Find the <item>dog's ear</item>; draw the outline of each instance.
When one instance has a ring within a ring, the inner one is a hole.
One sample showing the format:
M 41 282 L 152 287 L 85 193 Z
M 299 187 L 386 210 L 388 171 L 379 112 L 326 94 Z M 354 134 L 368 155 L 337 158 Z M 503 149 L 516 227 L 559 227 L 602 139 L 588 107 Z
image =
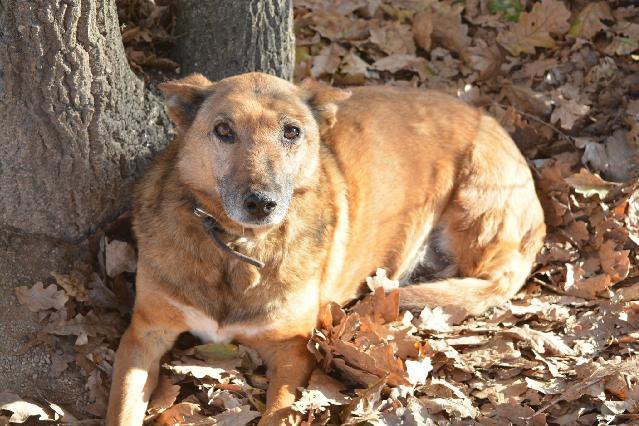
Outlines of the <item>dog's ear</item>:
M 338 103 L 347 99 L 351 96 L 351 91 L 335 88 L 311 79 L 306 79 L 300 85 L 302 92 L 302 96 L 305 102 L 309 105 L 319 124 L 321 133 L 331 128 L 336 123 L 336 114 L 338 107 Z
M 213 83 L 201 74 L 195 73 L 179 80 L 170 81 L 159 85 L 160 90 L 166 95 L 166 108 L 170 118 L 179 128 L 186 128 L 191 124 L 203 102 L 212 91 Z

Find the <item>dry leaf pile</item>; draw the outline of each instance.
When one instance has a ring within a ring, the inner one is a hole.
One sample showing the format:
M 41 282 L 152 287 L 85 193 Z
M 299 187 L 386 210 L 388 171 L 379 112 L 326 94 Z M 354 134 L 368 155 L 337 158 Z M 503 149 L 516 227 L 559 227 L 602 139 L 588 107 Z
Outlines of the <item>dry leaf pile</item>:
M 639 424 L 639 185 L 637 181 L 639 132 L 639 9 L 632 1 L 402 0 L 299 0 L 295 2 L 297 38 L 297 80 L 309 76 L 338 85 L 388 84 L 438 88 L 485 109 L 500 120 L 529 160 L 545 210 L 549 235 L 528 283 L 510 303 L 460 323 L 437 307 L 414 313 L 399 312 L 395 286 L 381 270 L 367 282 L 372 292 L 350 307 L 327 306 L 308 346 L 319 365 L 294 408 L 307 424 L 429 425 L 433 424 L 544 425 Z M 28 345 L 43 344 L 52 354 L 51 374 L 60 374 L 72 362 L 83 370 L 92 402 L 88 413 L 102 417 L 117 340 L 126 326 L 133 293 L 135 250 L 125 239 L 108 233 L 102 240 L 96 268 L 83 266 L 68 275 L 54 275 L 55 282 L 17 289 L 16 294 L 25 307 L 39 314 L 44 328 Z M 256 422 L 263 405 L 267 380 L 260 359 L 251 349 L 233 345 L 197 345 L 185 338 L 162 362 L 160 383 L 150 403 L 147 421 L 162 425 L 180 423 L 237 425 Z M 30 415 L 55 420 L 70 416 L 61 408 L 43 401 L 28 401 L 0 392 L 0 415 L 20 423 Z
M 163 78 L 161 72 L 168 72 L 170 76 L 178 69 L 179 65 L 169 57 L 170 49 L 174 47 L 175 33 L 175 0 L 116 0 L 123 44 L 130 67 L 138 74 L 147 77 L 153 77 Z

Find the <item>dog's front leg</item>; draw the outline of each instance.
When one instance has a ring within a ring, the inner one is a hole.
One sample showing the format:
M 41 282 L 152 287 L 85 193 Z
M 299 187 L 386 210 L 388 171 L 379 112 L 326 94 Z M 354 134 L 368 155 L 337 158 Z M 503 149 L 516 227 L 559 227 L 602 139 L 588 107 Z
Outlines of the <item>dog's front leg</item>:
M 181 330 L 173 324 L 168 324 L 163 321 L 153 321 L 153 316 L 167 312 L 165 311 L 150 312 L 136 308 L 140 305 L 136 302 L 136 306 L 131 323 L 121 340 L 116 356 L 115 361 L 106 420 L 107 426 L 124 425 L 142 425 L 147 405 L 151 394 L 157 384 L 160 358 L 171 348 Z
M 296 423 L 290 407 L 296 399 L 297 388 L 306 386 L 315 365 L 315 360 L 307 348 L 308 337 L 299 336 L 284 340 L 253 340 L 247 344 L 256 349 L 266 364 L 269 381 L 269 386 L 267 392 L 266 410 L 259 423 L 260 426 L 287 425 Z

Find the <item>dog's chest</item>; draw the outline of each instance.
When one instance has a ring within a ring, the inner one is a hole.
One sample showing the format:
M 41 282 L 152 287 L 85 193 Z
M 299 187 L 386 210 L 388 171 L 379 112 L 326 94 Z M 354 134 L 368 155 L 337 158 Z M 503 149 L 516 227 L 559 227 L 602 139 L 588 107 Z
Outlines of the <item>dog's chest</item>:
M 235 338 L 240 334 L 247 337 L 251 337 L 261 333 L 268 329 L 267 325 L 234 324 L 222 325 L 217 321 L 196 308 L 191 306 L 184 305 L 174 301 L 172 303 L 182 314 L 190 332 L 206 343 L 220 343 L 229 342 Z

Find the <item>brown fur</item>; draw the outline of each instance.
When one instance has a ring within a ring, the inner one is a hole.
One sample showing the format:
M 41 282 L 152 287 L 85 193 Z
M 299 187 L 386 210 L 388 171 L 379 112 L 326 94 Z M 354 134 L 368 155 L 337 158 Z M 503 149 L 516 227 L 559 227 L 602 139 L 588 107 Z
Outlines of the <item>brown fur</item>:
M 156 160 L 137 188 L 133 227 L 139 243 L 137 294 L 132 323 L 123 338 L 117 354 L 107 418 L 107 424 L 140 424 L 157 376 L 159 359 L 180 333 L 193 327 L 192 315 L 215 320 L 214 338 L 232 339 L 255 348 L 266 361 L 271 379 L 262 424 L 284 424 L 297 387 L 305 384 L 314 362 L 304 347 L 322 305 L 332 300 L 343 303 L 359 295 L 363 279 L 382 266 L 394 278 L 406 281 L 436 253 L 450 264 L 435 273 L 436 281 L 402 287 L 400 297 L 403 307 L 444 306 L 475 315 L 512 297 L 524 282 L 545 234 L 543 217 L 527 164 L 506 132 L 492 119 L 458 101 L 437 92 L 379 87 L 356 88 L 351 93 L 310 82 L 298 87 L 266 74 L 250 73 L 212 83 L 198 75 L 164 85 L 169 113 L 178 127 L 179 135 Z M 280 222 L 258 227 L 246 227 L 230 217 L 237 191 L 254 188 L 278 188 L 283 195 L 290 186 L 290 206 Z M 221 251 L 211 240 L 192 211 L 196 202 L 212 213 L 225 231 L 225 240 L 237 250 L 267 263 L 261 271 Z M 209 133 L 220 116 L 231 121 L 239 141 L 232 145 L 224 144 Z M 284 119 L 301 127 L 304 136 L 296 145 L 283 147 L 277 139 Z

